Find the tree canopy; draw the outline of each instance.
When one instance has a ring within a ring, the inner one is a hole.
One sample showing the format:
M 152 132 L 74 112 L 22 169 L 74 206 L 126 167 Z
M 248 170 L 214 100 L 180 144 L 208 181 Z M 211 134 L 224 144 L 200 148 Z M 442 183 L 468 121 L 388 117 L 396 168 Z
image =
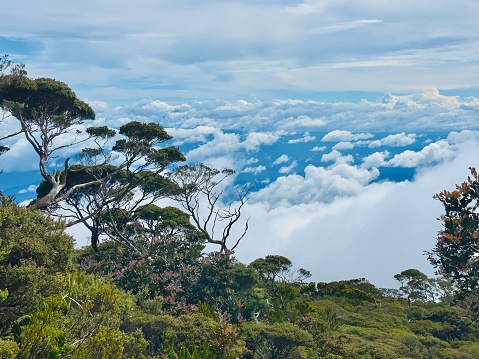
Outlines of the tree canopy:
M 470 175 L 466 181 L 456 186 L 456 190 L 450 191 L 445 190 L 435 195 L 435 199 L 439 200 L 444 208 L 444 213 L 440 218 L 443 228 L 438 234 L 436 245 L 429 253 L 429 260 L 438 269 L 438 273 L 450 280 L 458 290 L 457 295 L 462 299 L 467 300 L 475 311 L 479 311 L 479 215 L 478 211 L 479 205 L 479 176 L 474 168 L 470 168 Z

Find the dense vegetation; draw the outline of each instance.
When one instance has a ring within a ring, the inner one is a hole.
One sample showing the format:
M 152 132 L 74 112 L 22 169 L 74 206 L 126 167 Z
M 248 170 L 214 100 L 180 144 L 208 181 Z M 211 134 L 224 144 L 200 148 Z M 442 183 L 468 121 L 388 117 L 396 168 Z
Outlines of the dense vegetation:
M 250 187 L 237 188 L 235 198 L 222 186 L 233 171 L 212 169 L 203 165 L 177 166 L 184 158 L 179 150 L 163 144 L 171 138 L 159 124 L 133 122 L 122 125 L 118 131 L 105 127 L 87 127 L 82 138 L 78 125 L 94 120 L 94 111 L 64 84 L 52 79 L 28 79 L 24 67 L 12 65 L 5 56 L 0 63 L 0 98 L 4 114 L 18 120 L 19 130 L 3 137 L 25 136 L 38 155 L 40 171 L 44 180 L 38 187 L 36 200 L 26 207 L 19 207 L 13 199 L 0 194 L 0 358 L 272 358 L 476 358 L 479 351 L 477 309 L 477 275 L 476 265 L 478 229 L 477 206 L 479 179 L 473 169 L 471 178 L 453 192 L 443 192 L 436 197 L 445 205 L 444 230 L 439 233 L 437 246 L 430 252 L 430 259 L 442 276 L 430 278 L 415 269 L 407 269 L 395 276 L 400 286 L 398 290 L 377 288 L 364 278 L 327 283 L 308 282 L 309 270 L 295 268 L 289 259 L 278 255 L 268 255 L 247 265 L 234 259 L 234 249 L 248 231 L 248 223 L 241 218 L 241 210 L 249 195 Z M 73 239 L 65 233 L 65 227 L 81 223 L 91 232 L 91 246 L 75 250 Z M 67 148 L 87 144 L 74 159 L 65 159 L 63 168 L 52 170 L 49 161 Z M 57 142 L 57 136 L 74 134 L 71 143 Z M 165 197 L 175 200 L 178 206 L 158 206 Z M 244 226 L 239 237 L 233 238 L 232 227 Z M 205 244 L 216 245 L 216 251 L 206 253 Z M 10 150 L 4 145 L 0 152 Z

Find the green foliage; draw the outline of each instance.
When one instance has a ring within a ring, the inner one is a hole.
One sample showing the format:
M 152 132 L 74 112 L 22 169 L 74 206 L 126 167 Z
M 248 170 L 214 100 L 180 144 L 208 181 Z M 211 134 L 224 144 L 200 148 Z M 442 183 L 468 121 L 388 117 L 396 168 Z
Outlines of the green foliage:
M 49 121 L 49 128 L 54 128 L 60 132 L 74 124 L 87 119 L 93 119 L 95 115 L 90 106 L 84 102 L 76 98 L 75 93 L 64 83 L 53 79 L 45 78 L 30 79 L 25 76 L 7 75 L 2 77 L 0 84 L 0 95 L 3 100 L 1 104 L 2 109 L 11 112 L 13 116 L 22 121 L 26 124 L 35 128 L 43 125 L 42 121 Z
M 65 357 L 80 358 L 143 358 L 148 344 L 139 329 L 126 333 L 119 328 L 130 311 L 134 308 L 134 302 L 129 295 L 117 289 L 114 285 L 77 272 L 67 275 L 64 279 L 63 295 L 45 298 L 41 309 L 33 313 L 30 320 L 21 325 L 19 336 L 20 351 L 19 358 L 61 358 Z
M 277 323 L 273 324 L 257 323 L 245 323 L 241 329 L 246 342 L 246 345 L 250 352 L 252 358 L 271 359 L 290 358 L 293 353 L 303 346 L 311 346 L 313 343 L 313 338 L 310 333 L 290 323 Z
M 0 359 L 13 359 L 17 358 L 18 352 L 19 354 L 20 349 L 15 341 L 11 340 L 6 340 L 0 339 Z
M 177 353 L 173 348 L 168 354 L 167 358 L 170 359 L 209 359 L 211 358 L 211 354 L 208 345 L 203 345 L 199 350 L 197 346 L 194 347 L 190 350 L 184 347 L 181 348 L 178 354 Z
M 56 274 L 65 271 L 69 267 L 73 244 L 72 238 L 64 233 L 64 224 L 44 215 L 40 212 L 17 206 L 9 200 L 3 197 L 0 201 L 0 250 L 3 254 L 0 260 L 0 278 L 2 278 L 0 285 L 8 291 L 8 296 L 4 297 L 0 305 L 0 326 L 7 326 L 12 321 L 33 310 L 39 306 L 45 296 L 56 294 L 59 292 L 61 284 L 58 280 Z
M 178 316 L 162 315 L 143 317 L 137 324 L 141 325 L 144 337 L 149 341 L 148 353 L 153 354 L 158 354 L 167 355 L 172 352 L 178 353 L 182 350 L 194 348 L 199 349 L 208 346 L 210 358 L 235 358 L 239 356 L 245 351 L 244 344 L 240 339 L 237 327 L 226 322 L 224 322 L 220 315 L 213 318 L 199 313 L 183 314 Z
M 98 253 L 87 249 L 79 252 L 75 260 L 84 271 L 102 276 L 111 277 L 118 286 L 124 290 L 140 296 L 144 299 L 152 299 L 158 296 L 163 296 L 164 308 L 174 309 L 178 306 L 182 306 L 185 301 L 192 304 L 198 301 L 196 290 L 202 268 L 201 252 L 204 247 L 202 237 L 198 235 L 184 219 L 184 214 L 180 211 L 167 209 L 158 209 L 156 221 L 147 215 L 147 227 L 135 227 L 134 230 L 142 235 L 131 234 L 130 239 L 134 239 L 135 250 L 129 250 L 113 242 L 106 242 L 101 244 Z M 160 216 L 166 212 L 166 219 Z M 119 223 L 117 217 L 114 222 Z M 145 212 L 139 215 L 144 216 Z
M 400 290 L 407 299 L 409 304 L 415 300 L 426 300 L 430 289 L 430 283 L 427 276 L 423 273 L 416 269 L 410 269 L 402 271 L 400 274 L 397 274 L 393 277 L 401 283 Z
M 451 280 L 458 290 L 459 299 L 465 300 L 475 313 L 479 311 L 479 262 L 477 258 L 478 252 L 477 247 L 479 235 L 479 214 L 477 210 L 479 203 L 479 176 L 474 168 L 470 168 L 471 174 L 466 181 L 456 187 L 454 191 L 443 191 L 435 195 L 435 199 L 439 200 L 444 207 L 444 213 L 440 218 L 443 224 L 443 230 L 439 231 L 435 248 L 429 254 L 429 259 L 442 275 Z

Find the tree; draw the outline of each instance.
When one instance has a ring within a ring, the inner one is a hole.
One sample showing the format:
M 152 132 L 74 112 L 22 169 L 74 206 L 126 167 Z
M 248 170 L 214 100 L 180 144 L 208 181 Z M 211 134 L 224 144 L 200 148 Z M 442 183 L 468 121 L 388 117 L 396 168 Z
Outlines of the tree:
M 311 277 L 310 272 L 302 268 L 296 271 L 292 271 L 292 262 L 286 257 L 278 255 L 267 255 L 266 257 L 257 259 L 248 266 L 254 269 L 259 275 L 272 302 L 273 319 L 277 321 L 283 321 L 287 319 L 287 310 L 293 307 L 293 301 L 297 294 L 294 287 L 296 285 L 302 284 L 304 279 Z
M 248 220 L 246 220 L 244 230 L 240 236 L 236 239 L 231 246 L 227 243 L 232 235 L 232 229 L 240 221 L 243 207 L 249 198 L 251 187 L 247 185 L 240 189 L 236 197 L 237 204 L 235 208 L 233 201 L 221 208 L 221 202 L 225 194 L 221 186 L 224 181 L 230 176 L 234 174 L 234 171 L 230 169 L 219 170 L 211 168 L 203 164 L 189 166 L 180 166 L 170 173 L 169 178 L 178 185 L 180 191 L 172 196 L 175 200 L 179 201 L 185 210 L 189 213 L 194 224 L 198 230 L 202 232 L 205 238 L 206 242 L 220 246 L 220 252 L 223 254 L 229 254 L 235 249 L 246 234 L 248 227 Z M 223 225 L 219 235 L 217 229 L 222 223 Z
M 475 311 L 479 311 L 479 189 L 479 178 L 475 168 L 470 168 L 471 175 L 453 191 L 444 190 L 433 197 L 440 201 L 444 207 L 444 213 L 440 218 L 443 228 L 438 234 L 436 245 L 428 254 L 430 262 L 436 267 L 438 272 L 453 283 L 456 288 L 459 299 L 467 299 Z
M 409 269 L 403 271 L 393 277 L 401 283 L 400 291 L 405 295 L 408 301 L 408 304 L 415 300 L 426 300 L 429 291 L 430 283 L 428 279 L 427 275 L 416 269 Z
M 72 90 L 64 83 L 52 79 L 44 78 L 32 79 L 15 74 L 2 76 L 0 83 L 0 104 L 3 111 L 9 113 L 18 120 L 20 128 L 17 134 L 23 133 L 25 137 L 39 157 L 39 169 L 42 176 L 51 186 L 50 192 L 42 198 L 37 200 L 33 206 L 34 209 L 43 209 L 62 200 L 58 195 L 66 185 L 66 179 L 69 169 L 69 158 L 65 160 L 64 169 L 61 175 L 58 171 L 49 172 L 48 162 L 57 155 L 58 151 L 85 141 L 76 139 L 66 145 L 62 144 L 54 144 L 57 138 L 74 130 L 79 130 L 74 127 L 81 124 L 86 120 L 92 120 L 95 116 L 94 112 L 89 105 L 78 99 Z
M 105 126 L 97 127 L 88 127 L 83 134 L 79 126 L 95 118 L 95 113 L 88 104 L 78 99 L 75 94 L 66 84 L 53 79 L 44 78 L 30 79 L 17 72 L 0 77 L 0 104 L 5 113 L 11 114 L 19 123 L 19 131 L 4 138 L 19 134 L 23 134 L 39 157 L 39 170 L 44 180 L 37 189 L 37 199 L 30 204 L 32 208 L 46 211 L 53 215 L 59 215 L 68 220 L 67 227 L 82 223 L 90 230 L 92 247 L 96 248 L 101 234 L 105 233 L 102 220 L 107 212 L 122 208 L 130 214 L 138 207 L 155 201 L 171 193 L 175 185 L 161 174 L 169 164 L 185 160 L 178 148 L 172 146 L 160 148 L 159 145 L 172 138 L 162 127 L 154 123 L 146 124 L 134 121 L 121 126 L 119 130 L 120 137 L 111 147 L 110 140 L 117 135 L 116 131 Z M 62 168 L 51 170 L 51 162 L 59 158 L 65 157 L 65 150 L 72 147 L 88 142 L 94 146 L 83 148 L 76 158 L 78 163 L 70 166 L 70 158 L 66 158 Z M 122 238 L 124 245 L 133 246 L 126 239 Z M 72 136 L 69 140 L 64 136 Z

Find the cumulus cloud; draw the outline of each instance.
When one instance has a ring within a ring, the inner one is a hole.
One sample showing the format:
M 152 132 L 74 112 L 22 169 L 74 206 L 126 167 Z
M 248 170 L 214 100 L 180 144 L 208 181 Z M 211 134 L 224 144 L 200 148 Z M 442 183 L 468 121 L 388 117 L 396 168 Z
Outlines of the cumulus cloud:
M 403 132 L 399 134 L 389 135 L 380 140 L 381 144 L 385 146 L 397 147 L 401 147 L 413 144 L 416 140 L 416 134 L 407 134 Z
M 276 165 L 287 162 L 291 159 L 286 155 L 284 154 L 279 157 L 271 164 Z
M 445 160 L 452 159 L 455 155 L 455 151 L 446 140 L 442 140 L 435 142 L 428 145 L 419 151 L 414 151 L 408 150 L 394 156 L 387 164 L 394 167 L 416 167 L 420 165 L 427 165 L 437 163 Z
M 248 167 L 244 168 L 242 172 L 248 173 L 252 173 L 256 175 L 257 174 L 262 172 L 266 170 L 266 167 L 262 165 L 255 167 Z
M 278 140 L 279 136 L 271 133 L 249 133 L 243 141 L 240 135 L 235 133 L 225 133 L 217 129 L 212 140 L 203 144 L 198 147 L 187 152 L 186 155 L 188 161 L 193 163 L 202 162 L 218 167 L 223 166 L 231 166 L 236 170 L 240 170 L 242 166 L 248 161 L 245 157 L 245 153 L 258 151 L 261 146 L 271 145 Z
M 279 135 L 271 133 L 261 133 L 253 132 L 248 134 L 246 139 L 243 143 L 243 146 L 246 151 L 252 151 L 256 150 L 261 146 L 266 145 L 270 145 L 276 142 L 280 137 Z
M 402 133 L 389 135 L 381 139 L 368 141 L 360 141 L 356 142 L 356 145 L 366 145 L 370 148 L 375 148 L 383 146 L 398 147 L 404 147 L 412 144 L 417 141 L 417 135 L 413 133 L 407 134 L 403 131 Z
M 287 206 L 304 203 L 319 202 L 329 203 L 338 197 L 350 196 L 358 194 L 363 187 L 378 177 L 379 172 L 376 168 L 370 170 L 343 163 L 329 168 L 317 167 L 310 165 L 305 168 L 303 176 L 296 174 L 280 177 L 277 180 L 255 194 L 253 201 L 268 203 L 268 208 Z
M 363 158 L 362 162 L 361 167 L 368 168 L 380 167 L 388 165 L 386 159 L 390 156 L 390 152 L 386 151 L 382 151 L 384 152 L 376 152 L 369 155 Z
M 325 146 L 315 146 L 312 150 L 312 151 L 317 152 L 325 151 L 328 148 Z
M 362 101 L 357 103 L 347 102 L 329 103 L 313 101 L 291 100 L 254 101 L 250 102 L 221 100 L 189 101 L 176 105 L 169 105 L 163 102 L 159 105 L 152 106 L 153 100 L 144 100 L 124 105 L 118 108 L 111 108 L 98 111 L 97 118 L 112 127 L 117 127 L 125 122 L 133 120 L 142 122 L 153 121 L 165 126 L 176 138 L 187 141 L 190 134 L 195 141 L 197 136 L 210 136 L 217 130 L 250 133 L 269 133 L 274 136 L 283 136 L 294 133 L 304 136 L 309 132 L 318 131 L 318 128 L 298 127 L 290 126 L 292 119 L 304 116 L 314 118 L 320 112 L 327 123 L 319 130 L 327 133 L 320 138 L 323 142 L 351 142 L 358 146 L 378 147 L 382 145 L 381 139 L 374 138 L 374 133 L 386 132 L 390 133 L 392 127 L 397 133 L 384 140 L 392 145 L 399 145 L 406 141 L 411 142 L 415 133 L 427 131 L 475 130 L 479 129 L 479 124 L 477 120 L 478 108 L 462 109 L 460 105 L 471 103 L 471 99 L 458 100 L 452 96 L 460 104 L 455 106 L 453 101 L 440 103 L 430 100 L 421 100 L 418 94 L 416 97 L 396 96 L 416 104 L 405 110 L 396 108 L 389 103 Z
M 355 147 L 354 143 L 350 142 L 339 142 L 333 146 L 333 150 L 345 150 L 352 149 Z
M 321 162 L 334 162 L 334 166 L 335 165 L 354 162 L 354 160 L 353 156 L 349 154 L 350 155 L 343 156 L 339 151 L 335 150 L 334 150 L 327 154 L 323 154 L 321 158 Z
M 295 170 L 297 167 L 298 166 L 297 161 L 293 161 L 289 166 L 284 166 L 282 167 L 277 171 L 281 174 L 287 174 Z
M 199 126 L 191 128 L 166 128 L 167 132 L 174 137 L 175 142 L 173 143 L 176 145 L 180 145 L 186 143 L 191 143 L 200 142 L 202 143 L 207 142 L 207 136 L 213 135 L 219 132 L 219 129 L 212 126 L 203 126 Z
M 373 140 L 368 143 L 368 147 L 371 148 L 376 148 L 382 146 L 382 142 L 379 140 Z

